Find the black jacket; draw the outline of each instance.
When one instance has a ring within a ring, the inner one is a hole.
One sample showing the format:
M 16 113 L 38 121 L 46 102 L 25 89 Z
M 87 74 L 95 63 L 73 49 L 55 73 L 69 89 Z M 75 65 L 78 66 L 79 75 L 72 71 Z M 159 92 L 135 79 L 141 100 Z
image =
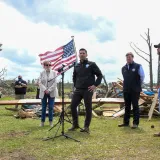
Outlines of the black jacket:
M 26 89 L 28 88 L 24 87 L 21 87 L 23 88 L 15 88 L 15 94 L 22 94 L 22 95 L 26 94 Z M 21 83 L 23 83 L 27 85 L 27 82 L 23 80 L 19 80 L 15 82 L 15 86 L 18 85 L 22 86 Z
M 141 84 L 140 76 L 138 72 L 140 67 L 140 64 L 138 64 L 134 62 L 133 63 L 129 65 L 129 70 L 127 65 L 126 65 L 122 67 L 122 74 L 124 79 L 123 86 L 123 91 L 126 92 L 132 92 L 130 91 L 140 92 L 142 91 Z
M 86 89 L 90 86 L 93 85 L 98 86 L 101 82 L 102 78 L 102 74 L 100 70 L 96 64 L 95 62 L 87 61 L 89 60 L 84 60 L 84 61 L 77 64 L 74 68 L 73 77 L 73 81 L 75 88 L 82 89 Z M 97 78 L 95 81 L 95 74 Z

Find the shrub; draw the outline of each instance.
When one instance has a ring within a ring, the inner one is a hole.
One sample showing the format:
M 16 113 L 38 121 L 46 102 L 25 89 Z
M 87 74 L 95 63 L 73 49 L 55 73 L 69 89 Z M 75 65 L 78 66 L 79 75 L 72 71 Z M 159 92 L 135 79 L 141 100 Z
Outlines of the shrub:
M 36 91 L 36 87 L 34 86 L 30 86 L 30 84 L 27 88 L 27 92 L 35 92 Z

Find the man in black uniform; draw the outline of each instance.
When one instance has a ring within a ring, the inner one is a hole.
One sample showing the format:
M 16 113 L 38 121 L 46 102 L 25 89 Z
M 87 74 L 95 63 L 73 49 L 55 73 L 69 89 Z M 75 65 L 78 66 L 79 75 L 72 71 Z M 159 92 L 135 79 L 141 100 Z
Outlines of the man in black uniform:
M 73 123 L 72 127 L 68 130 L 72 131 L 78 128 L 79 129 L 77 108 L 83 98 L 84 100 L 86 112 L 86 117 L 84 125 L 84 128 L 79 131 L 84 132 L 89 132 L 89 128 L 91 120 L 92 114 L 92 98 L 93 92 L 97 86 L 101 83 L 102 78 L 102 74 L 96 63 L 87 60 L 87 50 L 82 48 L 82 49 L 79 50 L 79 54 L 80 62 L 74 67 L 73 78 L 74 87 L 76 88 L 75 92 L 74 92 L 71 104 L 71 108 Z M 95 74 L 97 78 L 95 81 Z
M 26 93 L 27 86 L 27 82 L 23 80 L 21 74 L 20 76 L 19 74 L 18 79 L 15 83 L 15 99 L 24 99 L 24 97 Z M 18 105 L 16 105 L 15 108 L 18 109 Z
M 130 126 L 129 125 L 130 117 L 131 105 L 132 103 L 133 109 L 133 124 L 132 129 L 134 129 L 138 127 L 139 123 L 139 107 L 138 103 L 140 95 L 141 90 L 142 92 L 141 85 L 143 83 L 145 75 L 143 69 L 141 65 L 136 63 L 133 61 L 134 55 L 130 52 L 126 54 L 127 65 L 126 63 L 126 65 L 122 67 L 122 74 L 124 79 L 123 84 L 123 92 L 125 103 L 125 112 L 123 124 L 117 125 L 120 127 Z

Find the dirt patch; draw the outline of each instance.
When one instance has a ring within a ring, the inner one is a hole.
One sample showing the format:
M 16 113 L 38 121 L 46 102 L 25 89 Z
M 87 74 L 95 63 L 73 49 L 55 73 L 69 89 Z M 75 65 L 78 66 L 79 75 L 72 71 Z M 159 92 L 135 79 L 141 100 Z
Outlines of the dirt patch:
M 0 158 L 0 160 L 36 160 L 36 158 L 32 156 L 26 154 L 25 152 L 21 151 L 17 150 L 19 151 L 8 152 L 10 153 L 4 153 Z
M 8 133 L 5 133 L 0 135 L 0 139 L 6 139 L 17 138 L 25 136 L 29 134 L 31 132 L 27 131 L 23 131 L 17 132 L 13 130 Z

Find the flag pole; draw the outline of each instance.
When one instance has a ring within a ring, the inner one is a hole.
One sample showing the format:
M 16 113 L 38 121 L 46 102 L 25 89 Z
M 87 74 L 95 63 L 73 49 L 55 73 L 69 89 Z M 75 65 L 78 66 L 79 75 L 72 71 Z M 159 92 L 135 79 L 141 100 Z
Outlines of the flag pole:
M 71 36 L 71 37 L 73 41 L 74 51 L 76 55 L 76 65 L 78 62 L 78 57 L 75 45 L 74 36 Z M 72 86 L 72 94 L 74 91 L 74 83 Z
M 75 45 L 74 36 L 71 36 L 72 40 L 73 40 L 74 50 L 74 51 L 76 55 L 76 65 L 78 62 L 78 57 Z

